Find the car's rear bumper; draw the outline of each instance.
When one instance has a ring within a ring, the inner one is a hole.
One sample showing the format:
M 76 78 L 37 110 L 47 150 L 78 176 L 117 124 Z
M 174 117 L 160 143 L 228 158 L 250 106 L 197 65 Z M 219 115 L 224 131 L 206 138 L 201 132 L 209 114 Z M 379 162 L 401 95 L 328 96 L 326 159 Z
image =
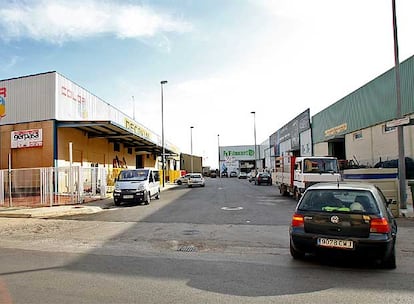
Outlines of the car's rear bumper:
M 385 259 L 391 254 L 394 244 L 394 239 L 391 235 L 385 234 L 371 234 L 369 238 L 356 238 L 342 237 L 323 235 L 316 235 L 312 234 L 291 232 L 290 238 L 291 244 L 295 250 L 302 253 L 319 254 L 327 253 L 351 255 L 355 255 L 375 259 Z M 328 247 L 321 247 L 317 245 L 317 238 L 326 238 L 335 239 L 352 240 L 354 244 L 354 249 L 344 249 Z

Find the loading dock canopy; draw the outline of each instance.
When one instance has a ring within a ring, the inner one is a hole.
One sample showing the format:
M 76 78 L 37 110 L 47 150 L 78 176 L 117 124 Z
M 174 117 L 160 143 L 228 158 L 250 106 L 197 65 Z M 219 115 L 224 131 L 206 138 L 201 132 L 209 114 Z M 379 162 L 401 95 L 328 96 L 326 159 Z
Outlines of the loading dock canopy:
M 74 128 L 85 132 L 89 138 L 101 138 L 106 139 L 110 142 L 115 143 L 122 143 L 126 147 L 134 148 L 136 152 L 139 151 L 144 151 L 158 155 L 162 155 L 162 146 L 159 145 L 149 140 L 131 132 L 125 128 L 113 122 L 109 121 L 57 121 L 57 128 Z M 173 151 L 169 150 L 165 146 L 165 155 L 177 155 Z

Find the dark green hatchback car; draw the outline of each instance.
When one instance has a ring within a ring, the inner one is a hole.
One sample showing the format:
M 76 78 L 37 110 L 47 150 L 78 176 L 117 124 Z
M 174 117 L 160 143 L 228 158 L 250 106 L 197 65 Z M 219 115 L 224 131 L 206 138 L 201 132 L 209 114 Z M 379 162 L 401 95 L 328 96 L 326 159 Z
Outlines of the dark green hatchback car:
M 292 257 L 296 259 L 301 258 L 308 254 L 323 254 L 327 255 L 356 256 L 364 257 L 370 260 L 379 262 L 382 267 L 391 269 L 396 268 L 396 259 L 395 246 L 397 234 L 397 224 L 389 208 L 391 201 L 387 200 L 379 188 L 371 184 L 365 183 L 319 183 L 308 188 L 298 203 L 290 227 L 290 250 Z

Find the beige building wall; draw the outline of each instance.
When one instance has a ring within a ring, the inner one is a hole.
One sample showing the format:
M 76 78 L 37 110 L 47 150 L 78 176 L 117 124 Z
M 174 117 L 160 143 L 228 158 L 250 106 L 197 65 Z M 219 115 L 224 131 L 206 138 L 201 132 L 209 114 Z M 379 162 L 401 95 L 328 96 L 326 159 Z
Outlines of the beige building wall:
M 318 143 L 313 146 L 313 155 L 316 156 L 325 156 L 329 155 L 328 143 L 326 142 L 321 142 L 323 143 Z
M 11 156 L 11 169 L 39 167 L 49 167 L 53 166 L 53 135 L 54 125 L 53 121 L 44 121 L 42 122 L 34 122 L 0 126 L 0 169 L 7 169 L 9 161 L 9 153 Z M 42 129 L 42 136 L 43 142 L 41 147 L 28 147 L 11 149 L 11 131 L 17 131 L 28 130 L 30 129 Z
M 181 162 L 180 166 L 181 170 L 184 170 L 188 172 L 191 172 L 191 155 L 181 153 Z M 197 156 L 193 155 L 192 160 L 193 158 L 193 172 L 196 173 L 201 173 L 202 171 L 202 157 Z
M 365 165 L 372 166 L 381 160 L 394 159 L 398 158 L 398 146 L 397 129 L 387 130 L 386 129 L 385 123 L 374 126 L 345 135 L 345 141 L 346 155 L 347 159 L 351 159 L 355 156 L 359 163 Z M 413 126 L 404 126 L 404 140 L 405 156 L 414 158 L 414 149 L 413 145 L 414 141 L 414 136 Z

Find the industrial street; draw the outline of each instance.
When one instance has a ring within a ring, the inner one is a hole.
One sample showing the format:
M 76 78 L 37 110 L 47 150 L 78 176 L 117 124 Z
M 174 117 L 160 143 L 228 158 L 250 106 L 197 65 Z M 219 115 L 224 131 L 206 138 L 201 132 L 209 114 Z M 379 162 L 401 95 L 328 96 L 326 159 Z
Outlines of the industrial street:
M 151 201 L 150 205 L 122 205 L 116 208 L 109 200 L 96 202 L 108 208 L 96 214 L 69 216 L 51 219 L 0 218 L 1 253 L 0 265 L 0 303 L 184 303 L 375 303 L 380 300 L 387 303 L 412 303 L 414 263 L 413 220 L 400 218 L 397 246 L 397 269 L 391 271 L 382 269 L 353 260 L 343 261 L 311 258 L 300 261 L 293 260 L 289 253 L 288 226 L 296 203 L 293 199 L 280 196 L 275 186 L 260 186 L 234 178 L 206 179 L 206 187 L 187 188 L 184 184 L 162 192 L 161 199 Z

